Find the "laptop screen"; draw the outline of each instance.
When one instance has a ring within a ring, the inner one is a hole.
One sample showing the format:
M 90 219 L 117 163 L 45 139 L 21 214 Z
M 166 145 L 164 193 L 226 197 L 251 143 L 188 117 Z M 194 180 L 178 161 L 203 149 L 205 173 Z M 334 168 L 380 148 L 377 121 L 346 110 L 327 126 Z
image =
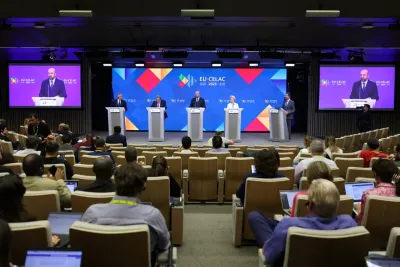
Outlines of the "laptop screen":
M 40 267 L 47 266 L 68 267 L 81 267 L 82 257 L 82 251 L 55 250 L 49 250 L 28 250 L 27 253 L 25 263 L 25 267 Z
M 345 183 L 345 187 L 346 195 L 348 195 L 353 198 L 355 202 L 359 202 L 361 201 L 363 192 L 366 190 L 374 188 L 374 183 Z
M 283 209 L 288 209 L 292 208 L 293 200 L 296 194 L 303 191 L 297 190 L 295 191 L 280 191 L 280 195 Z
M 65 181 L 65 182 L 71 193 L 73 193 L 78 185 L 79 181 L 77 180 L 68 180 L 70 181 Z
M 82 213 L 75 213 L 65 212 L 63 213 L 50 213 L 48 218 L 49 224 L 50 222 L 51 230 L 52 234 L 61 235 L 69 235 L 69 229 L 75 221 L 79 221 L 82 217 Z

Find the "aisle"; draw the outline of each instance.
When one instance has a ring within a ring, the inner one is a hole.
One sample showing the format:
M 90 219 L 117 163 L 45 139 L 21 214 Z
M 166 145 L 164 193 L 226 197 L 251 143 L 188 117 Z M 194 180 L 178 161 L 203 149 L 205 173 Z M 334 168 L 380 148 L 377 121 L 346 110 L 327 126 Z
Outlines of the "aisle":
M 215 205 L 186 205 L 184 219 L 184 245 L 178 249 L 178 266 L 193 267 L 236 267 L 257 266 L 258 262 L 257 253 L 257 247 L 253 246 L 247 246 L 239 248 L 235 248 L 232 243 L 232 224 L 231 205 L 225 205 L 221 206 Z

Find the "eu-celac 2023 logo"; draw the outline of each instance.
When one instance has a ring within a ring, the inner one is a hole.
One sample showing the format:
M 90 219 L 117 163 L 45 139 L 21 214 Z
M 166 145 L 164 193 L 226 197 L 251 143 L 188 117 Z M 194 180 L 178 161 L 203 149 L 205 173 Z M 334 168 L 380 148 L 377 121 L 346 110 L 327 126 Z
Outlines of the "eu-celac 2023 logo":
M 14 77 L 10 78 L 10 83 L 13 84 L 17 84 L 18 83 L 18 79 L 16 78 L 12 78 Z
M 182 88 L 186 85 L 187 87 L 191 88 L 197 80 L 194 79 L 192 75 L 188 74 L 190 75 L 184 76 L 182 73 L 179 77 L 180 82 L 179 83 L 178 85 Z
M 329 85 L 329 81 L 327 80 L 322 79 L 321 82 L 321 86 L 325 86 Z

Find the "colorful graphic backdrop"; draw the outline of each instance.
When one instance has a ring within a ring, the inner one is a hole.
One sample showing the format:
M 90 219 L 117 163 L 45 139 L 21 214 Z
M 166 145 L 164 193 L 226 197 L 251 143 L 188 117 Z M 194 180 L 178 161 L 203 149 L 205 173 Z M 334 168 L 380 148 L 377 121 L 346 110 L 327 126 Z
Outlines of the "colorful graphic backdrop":
M 244 109 L 242 113 L 242 131 L 268 131 L 269 126 L 267 106 L 281 107 L 286 89 L 286 69 L 241 68 L 237 69 L 193 68 L 113 68 L 112 73 L 114 99 L 118 93 L 122 93 L 124 98 L 128 103 L 128 111 L 126 115 L 126 130 L 148 130 L 147 107 L 151 105 L 157 95 L 161 96 L 163 100 L 166 100 L 168 117 L 165 122 L 165 130 L 187 131 L 187 109 L 196 90 L 200 91 L 201 95 L 206 101 L 206 109 L 204 115 L 204 130 L 209 131 L 224 130 L 224 109 L 229 102 L 229 96 L 234 95 L 240 108 Z

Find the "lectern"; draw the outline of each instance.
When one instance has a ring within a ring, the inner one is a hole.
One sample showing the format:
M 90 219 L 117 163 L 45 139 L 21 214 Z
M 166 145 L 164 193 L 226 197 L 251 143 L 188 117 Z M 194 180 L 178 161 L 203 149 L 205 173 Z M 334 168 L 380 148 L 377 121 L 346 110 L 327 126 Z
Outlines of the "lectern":
M 225 114 L 225 121 L 224 126 L 225 128 L 224 133 L 226 138 L 234 141 L 235 142 L 241 142 L 241 113 L 243 109 L 243 108 L 236 109 L 232 109 L 224 108 Z
M 193 141 L 202 141 L 203 139 L 203 114 L 205 109 L 203 108 L 186 108 L 188 116 L 188 125 L 187 129 L 188 131 L 188 135 L 192 140 Z
M 162 108 L 154 107 L 147 107 L 148 115 L 148 141 L 164 141 L 164 134 L 165 130 L 164 125 L 164 120 L 165 108 L 161 107 Z
M 376 103 L 376 100 L 374 99 L 342 99 L 343 103 L 345 106 L 345 108 L 352 108 L 363 107 L 365 103 L 366 104 L 369 104 L 371 108 L 375 108 L 374 107 Z
M 63 106 L 64 102 L 64 97 L 32 97 L 33 103 L 34 101 L 35 106 L 39 106 L 43 107 L 48 106 Z
M 269 123 L 270 137 L 270 141 L 277 142 L 287 142 L 288 140 L 288 131 L 286 117 L 285 110 L 281 109 L 271 108 L 267 111 L 269 111 Z
M 125 135 L 125 108 L 123 107 L 106 107 L 108 115 L 108 131 L 109 135 L 112 135 L 114 130 L 113 131 L 114 126 L 120 126 L 121 128 L 121 134 Z

